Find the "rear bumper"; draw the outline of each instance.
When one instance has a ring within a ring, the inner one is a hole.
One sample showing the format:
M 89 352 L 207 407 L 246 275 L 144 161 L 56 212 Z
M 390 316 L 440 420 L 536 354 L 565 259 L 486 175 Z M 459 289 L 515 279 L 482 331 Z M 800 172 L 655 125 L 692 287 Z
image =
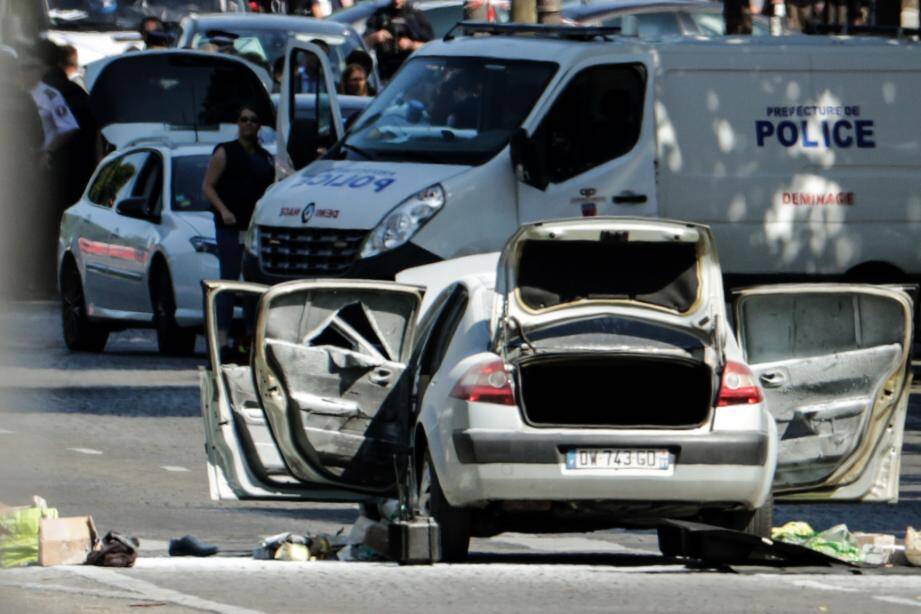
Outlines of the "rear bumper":
M 452 439 L 459 462 L 463 464 L 486 464 L 501 463 L 524 464 L 565 464 L 565 451 L 576 447 L 597 448 L 666 448 L 675 455 L 676 465 L 724 465 L 761 466 L 766 464 L 769 445 L 768 434 L 759 432 L 710 432 L 705 438 L 698 435 L 670 436 L 667 441 L 641 434 L 601 435 L 590 433 L 576 433 L 565 436 L 480 429 L 454 431 Z
M 449 475 L 439 477 L 445 485 L 445 494 L 453 505 L 475 506 L 498 501 L 604 501 L 628 503 L 671 502 L 709 507 L 742 507 L 754 509 L 764 504 L 773 478 L 773 447 L 769 433 L 756 431 L 710 432 L 706 434 L 670 435 L 666 438 L 644 434 L 548 433 L 520 432 L 484 429 L 466 429 L 453 431 L 449 457 L 455 457 L 444 466 Z M 675 455 L 673 472 L 665 474 L 627 474 L 604 469 L 590 470 L 567 469 L 565 451 L 578 447 L 595 448 L 666 448 Z
M 441 261 L 440 257 L 410 242 L 377 256 L 357 260 L 348 268 L 344 274 L 336 277 L 386 280 L 393 280 L 397 274 L 405 269 Z M 247 281 L 271 285 L 303 278 L 296 276 L 275 275 L 264 272 L 258 258 L 246 250 L 243 259 L 243 279 Z

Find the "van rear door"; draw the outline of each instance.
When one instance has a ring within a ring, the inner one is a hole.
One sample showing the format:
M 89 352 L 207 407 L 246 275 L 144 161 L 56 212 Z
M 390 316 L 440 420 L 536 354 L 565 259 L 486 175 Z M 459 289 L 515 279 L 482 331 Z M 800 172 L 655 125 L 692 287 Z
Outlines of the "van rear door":
M 913 303 L 907 291 L 889 287 L 858 284 L 804 284 L 754 287 L 737 292 L 734 305 L 737 335 L 748 362 L 764 390 L 765 401 L 777 424 L 780 441 L 774 487 L 777 499 L 804 501 L 874 501 L 897 502 L 901 451 L 911 379 L 910 360 Z
M 512 157 L 518 171 L 518 213 L 520 224 L 541 220 L 609 215 L 630 216 L 656 216 L 655 121 L 653 107 L 653 69 L 639 57 L 633 60 L 627 56 L 617 63 L 599 63 L 597 59 L 575 66 L 546 111 L 538 113 L 539 120 L 529 130 L 531 136 L 512 144 Z
M 291 39 L 286 50 L 284 72 L 278 105 L 276 131 L 277 144 L 276 163 L 277 178 L 283 177 L 306 166 L 341 138 L 344 132 L 335 79 L 326 55 L 321 48 L 314 44 Z

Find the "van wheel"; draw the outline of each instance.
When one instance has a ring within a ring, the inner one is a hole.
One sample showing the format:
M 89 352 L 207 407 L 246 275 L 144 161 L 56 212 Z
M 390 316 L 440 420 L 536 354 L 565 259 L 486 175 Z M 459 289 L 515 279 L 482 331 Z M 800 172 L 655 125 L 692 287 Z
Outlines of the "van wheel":
M 89 352 L 101 352 L 105 347 L 110 332 L 104 325 L 93 322 L 88 318 L 81 278 L 75 264 L 68 259 L 63 268 L 61 274 L 61 290 L 62 330 L 66 346 L 70 351 Z
M 444 496 L 428 452 L 426 451 L 419 479 L 417 503 L 418 512 L 422 515 L 432 517 L 439 525 L 441 560 L 448 562 L 462 561 L 467 557 L 471 532 L 470 511 L 452 506 Z
M 158 348 L 161 354 L 172 356 L 188 356 L 194 353 L 196 334 L 195 330 L 180 327 L 175 318 L 176 306 L 173 288 L 169 273 L 162 267 L 157 274 L 153 286 L 152 301 L 154 313 L 154 322 L 157 336 Z

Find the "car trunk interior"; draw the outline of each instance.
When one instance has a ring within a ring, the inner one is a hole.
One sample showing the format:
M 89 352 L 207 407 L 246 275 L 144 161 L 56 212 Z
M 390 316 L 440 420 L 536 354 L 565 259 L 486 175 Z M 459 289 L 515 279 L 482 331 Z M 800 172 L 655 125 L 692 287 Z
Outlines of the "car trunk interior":
M 521 301 L 528 308 L 534 310 L 547 309 L 581 300 L 631 300 L 685 313 L 696 303 L 700 288 L 696 242 L 631 241 L 616 232 L 604 233 L 599 241 L 579 240 L 528 240 L 523 243 L 517 271 L 517 284 Z
M 704 363 L 683 359 L 628 355 L 534 357 L 518 364 L 520 403 L 526 419 L 530 424 L 540 427 L 572 426 L 589 427 L 646 428 L 690 428 L 698 426 L 707 420 L 710 414 L 713 385 L 711 369 Z

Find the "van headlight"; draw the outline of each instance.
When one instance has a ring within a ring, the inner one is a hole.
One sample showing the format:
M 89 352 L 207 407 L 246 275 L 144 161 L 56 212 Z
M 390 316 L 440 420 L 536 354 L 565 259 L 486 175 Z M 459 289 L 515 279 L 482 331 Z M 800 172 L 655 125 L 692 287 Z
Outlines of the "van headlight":
M 445 203 L 445 192 L 440 184 L 435 184 L 409 197 L 386 215 L 376 228 L 372 231 L 362 247 L 360 257 L 365 258 L 377 255 L 405 244 Z

